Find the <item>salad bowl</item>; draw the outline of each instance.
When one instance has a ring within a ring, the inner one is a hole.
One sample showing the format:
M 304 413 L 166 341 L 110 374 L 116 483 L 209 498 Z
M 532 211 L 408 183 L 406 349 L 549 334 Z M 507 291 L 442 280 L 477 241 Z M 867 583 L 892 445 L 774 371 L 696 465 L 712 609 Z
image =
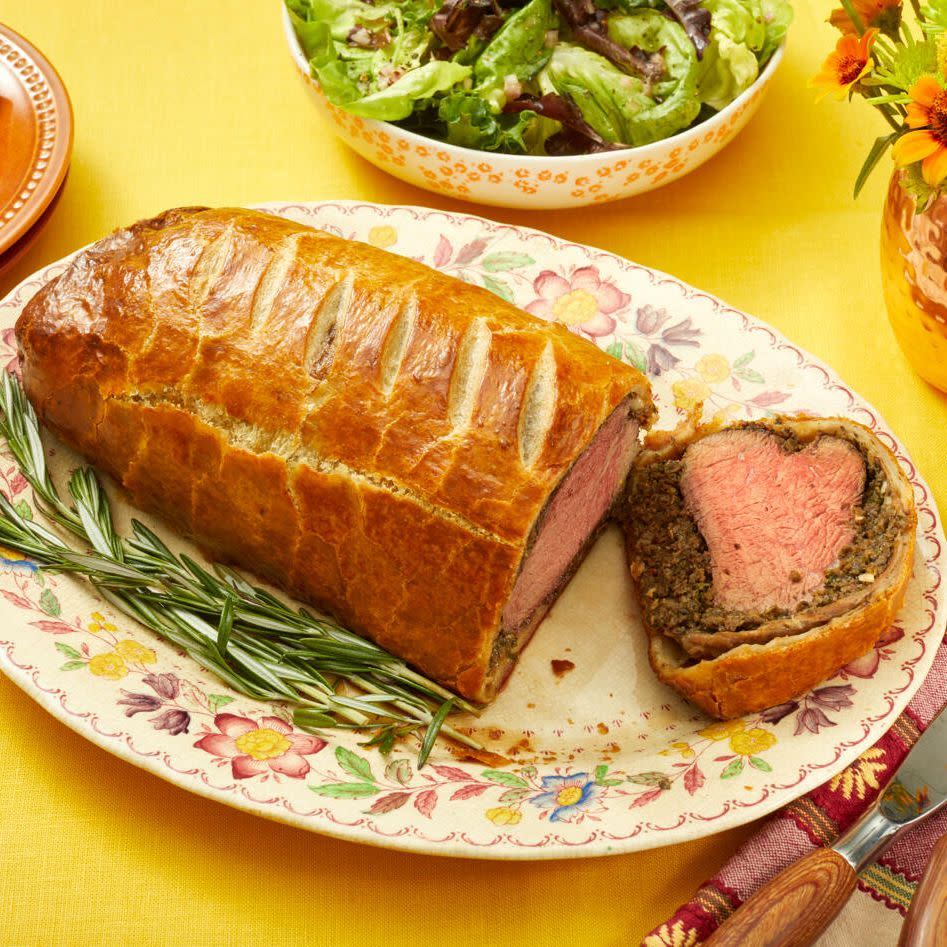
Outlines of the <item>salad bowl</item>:
M 755 114 L 784 55 L 784 43 L 773 54 L 752 85 L 709 119 L 664 139 L 635 147 L 580 155 L 558 156 L 517 155 L 476 150 L 418 134 L 391 122 L 357 116 L 331 103 L 314 77 L 285 6 L 282 12 L 284 33 L 297 70 L 308 87 L 317 109 L 342 141 L 375 166 L 408 183 L 445 196 L 478 204 L 527 209 L 560 209 L 608 202 L 641 194 L 677 180 L 705 163 L 733 140 Z

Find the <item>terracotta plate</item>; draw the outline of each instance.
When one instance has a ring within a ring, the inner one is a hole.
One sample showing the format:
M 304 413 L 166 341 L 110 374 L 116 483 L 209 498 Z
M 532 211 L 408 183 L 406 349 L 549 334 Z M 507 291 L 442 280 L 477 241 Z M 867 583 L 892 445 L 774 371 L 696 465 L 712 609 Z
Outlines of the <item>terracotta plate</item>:
M 80 580 L 39 574 L 30 563 L 0 549 L 0 669 L 59 719 L 102 747 L 188 790 L 304 829 L 407 850 L 485 858 L 540 858 L 600 855 L 684 841 L 758 818 L 831 778 L 867 749 L 891 726 L 932 665 L 945 623 L 947 547 L 929 490 L 881 416 L 826 367 L 761 322 L 664 274 L 613 255 L 533 231 L 459 214 L 361 203 L 267 204 L 270 211 L 418 259 L 457 278 L 480 284 L 542 318 L 557 319 L 611 353 L 649 371 L 665 427 L 700 400 L 710 414 L 756 419 L 776 410 L 847 415 L 871 427 L 897 454 L 914 487 L 920 517 L 915 569 L 902 612 L 875 649 L 797 701 L 726 724 L 713 723 L 656 680 L 647 662 L 645 639 L 630 592 L 621 540 L 616 528 L 605 531 L 529 646 L 505 689 L 479 720 L 459 721 L 510 762 L 502 767 L 458 759 L 442 744 L 419 773 L 414 764 L 416 746 L 402 746 L 387 760 L 351 733 L 325 730 L 320 740 L 293 732 L 282 707 L 241 697 L 143 628 L 114 611 Z M 33 275 L 0 304 L 0 369 L 16 358 L 11 327 L 29 298 L 67 263 L 62 260 Z M 30 504 L 30 492 L 3 449 L 0 453 L 0 488 L 19 505 Z M 60 478 L 77 460 L 59 446 L 50 464 Z M 115 510 L 124 525 L 131 510 L 116 496 Z M 173 544 L 175 537 L 148 519 Z
M 53 67 L 38 50 L 12 30 L 0 24 L 0 255 L 9 248 L 37 222 L 58 191 L 66 175 L 72 148 L 73 126 L 71 105 L 64 85 Z

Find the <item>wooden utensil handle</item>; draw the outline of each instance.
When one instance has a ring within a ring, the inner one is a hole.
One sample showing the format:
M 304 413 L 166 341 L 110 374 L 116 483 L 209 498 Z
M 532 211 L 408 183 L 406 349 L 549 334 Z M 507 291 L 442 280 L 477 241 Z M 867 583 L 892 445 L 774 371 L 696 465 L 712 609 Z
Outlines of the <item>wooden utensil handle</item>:
M 943 947 L 947 942 L 947 835 L 945 835 L 935 845 L 926 871 L 916 891 L 901 933 L 898 947 Z
M 816 939 L 840 911 L 855 887 L 856 873 L 848 862 L 832 849 L 819 849 L 790 866 L 745 902 L 706 942 L 706 947 L 806 947 Z

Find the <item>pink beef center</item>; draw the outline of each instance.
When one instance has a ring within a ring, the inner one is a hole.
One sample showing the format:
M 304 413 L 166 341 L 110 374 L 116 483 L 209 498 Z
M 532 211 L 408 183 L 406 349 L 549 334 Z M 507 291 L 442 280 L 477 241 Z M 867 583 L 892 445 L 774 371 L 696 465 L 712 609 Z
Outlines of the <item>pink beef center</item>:
M 566 475 L 548 505 L 532 545 L 502 615 L 503 628 L 516 629 L 559 590 L 563 577 L 609 510 L 624 481 L 637 450 L 638 425 L 634 418 L 628 418 L 626 408 L 619 408 L 613 413 Z
M 730 609 L 764 611 L 774 606 L 790 611 L 824 583 L 826 570 L 835 564 L 841 551 L 854 537 L 854 510 L 865 488 L 865 464 L 859 451 L 846 440 L 823 436 L 799 452 L 784 451 L 777 437 L 756 429 L 735 429 L 706 437 L 687 449 L 680 486 L 687 506 L 707 544 L 711 560 L 715 602 Z

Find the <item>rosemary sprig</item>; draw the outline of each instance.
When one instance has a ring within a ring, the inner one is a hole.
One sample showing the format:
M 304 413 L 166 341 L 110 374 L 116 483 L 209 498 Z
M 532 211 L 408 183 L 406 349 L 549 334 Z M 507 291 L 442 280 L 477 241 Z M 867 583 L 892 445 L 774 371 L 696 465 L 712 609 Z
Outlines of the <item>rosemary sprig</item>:
M 77 549 L 51 530 L 24 516 L 0 492 L 0 544 L 30 556 L 42 570 L 82 575 L 113 605 L 180 649 L 235 690 L 255 699 L 283 702 L 292 708 L 294 723 L 302 729 L 346 728 L 371 733 L 368 744 L 389 752 L 396 740 L 415 734 L 421 739 L 418 766 L 423 765 L 439 733 L 479 750 L 480 745 L 445 721 L 455 711 L 476 713 L 475 707 L 418 673 L 375 644 L 303 608 L 295 610 L 265 590 L 250 584 L 234 571 L 216 564 L 208 570 L 186 555 L 174 553 L 152 530 L 133 519 L 131 537 L 122 537 L 114 527 L 108 499 L 93 471 L 88 466 L 74 471 L 67 485 L 71 502 L 64 501 L 50 475 L 35 413 L 14 375 L 4 372 L 0 389 L 0 430 L 19 468 L 33 489 L 38 508 L 53 522 L 78 538 L 87 549 Z

